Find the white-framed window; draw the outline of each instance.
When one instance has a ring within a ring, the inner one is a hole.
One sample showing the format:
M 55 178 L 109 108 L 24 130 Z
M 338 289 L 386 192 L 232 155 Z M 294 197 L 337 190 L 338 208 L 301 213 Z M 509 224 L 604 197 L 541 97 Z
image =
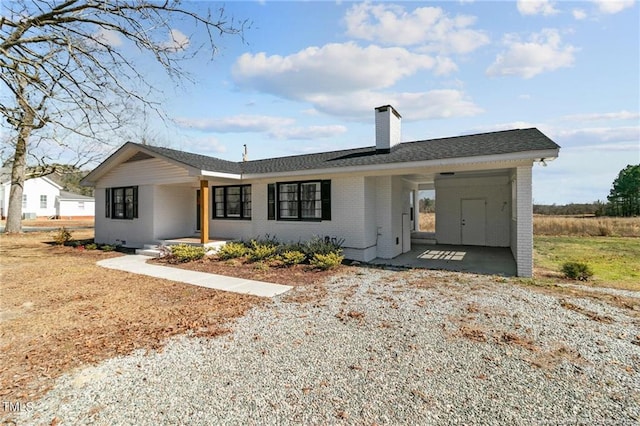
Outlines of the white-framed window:
M 27 194 L 23 194 L 22 197 L 22 208 L 25 209 L 27 208 Z
M 80 210 L 84 210 L 85 206 L 85 203 L 83 201 L 79 201 L 78 204 L 78 209 Z
M 46 209 L 47 207 L 47 195 L 40 195 L 40 208 L 42 209 Z

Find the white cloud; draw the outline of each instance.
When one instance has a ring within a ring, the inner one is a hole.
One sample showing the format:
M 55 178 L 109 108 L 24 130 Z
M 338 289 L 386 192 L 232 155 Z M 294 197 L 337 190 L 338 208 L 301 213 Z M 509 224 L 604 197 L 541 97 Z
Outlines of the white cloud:
M 447 90 L 436 90 L 425 92 L 408 92 L 394 93 L 367 91 L 368 90 L 339 94 L 324 94 L 311 97 L 309 100 L 317 110 L 327 114 L 339 116 L 345 119 L 369 121 L 373 113 L 373 108 L 378 105 L 391 104 L 399 110 L 404 119 L 408 121 L 454 117 L 473 116 L 484 111 L 472 102 L 462 91 L 449 89 Z
M 365 2 L 353 6 L 345 15 L 345 21 L 347 28 L 347 35 L 359 39 L 376 42 L 387 45 L 412 46 L 421 46 L 429 51 L 436 51 L 446 53 L 467 53 L 489 43 L 489 37 L 482 31 L 469 28 L 477 21 L 475 17 L 467 15 L 449 16 L 440 7 L 423 7 L 407 12 L 403 6 L 388 4 L 373 4 Z
M 376 46 L 361 47 L 352 42 L 343 44 L 328 44 L 322 47 L 310 47 L 288 56 L 270 55 L 263 53 L 252 54 L 246 53 L 239 57 L 232 69 L 234 81 L 241 87 L 282 96 L 286 98 L 300 100 L 311 94 L 332 93 L 377 88 L 389 88 L 402 78 L 412 75 L 423 69 L 433 69 L 439 62 L 427 55 L 413 53 L 403 48 L 383 48 Z M 437 71 L 445 71 L 452 66 L 444 64 Z
M 531 35 L 528 41 L 522 41 L 517 34 L 507 34 L 503 42 L 508 50 L 496 56 L 495 62 L 486 70 L 488 76 L 520 76 L 524 78 L 531 78 L 541 73 L 572 66 L 574 62 L 574 53 L 578 50 L 571 45 L 563 44 L 559 32 L 554 29 L 544 29 L 539 33 L 535 33 Z
M 274 128 L 290 126 L 294 124 L 295 120 L 289 118 L 269 116 L 253 115 L 239 115 L 220 118 L 203 118 L 199 119 L 181 118 L 176 119 L 177 124 L 182 127 L 194 129 L 206 132 L 232 133 L 237 132 L 259 132 L 268 131 Z
M 620 12 L 625 9 L 633 6 L 635 2 L 634 0 L 591 0 L 598 8 L 600 12 L 607 14 L 615 14 Z
M 288 56 L 268 55 L 264 53 L 242 55 L 233 66 L 233 79 L 239 87 L 271 94 L 290 100 L 308 102 L 316 111 L 353 120 L 369 120 L 373 106 L 392 103 L 399 108 L 406 104 L 403 111 L 412 111 L 416 118 L 436 118 L 475 115 L 482 111 L 459 90 L 439 90 L 411 93 L 396 93 L 391 88 L 402 79 L 427 69 L 437 75 L 448 74 L 458 68 L 449 58 L 439 56 L 435 58 L 424 54 L 413 53 L 402 47 L 385 48 L 376 46 L 361 47 L 353 43 L 339 44 L 329 44 L 322 47 L 310 47 Z
M 261 133 L 266 133 L 269 137 L 277 139 L 285 139 L 308 140 L 330 137 L 341 134 L 347 131 L 347 127 L 340 125 L 310 126 L 306 127 L 300 126 L 295 126 L 295 120 L 290 118 L 269 116 L 251 115 L 237 115 L 221 118 L 202 118 L 198 119 L 184 118 L 177 119 L 176 122 L 180 127 L 194 129 L 204 132 L 227 133 L 244 133 L 248 132 Z
M 582 9 L 574 9 L 572 12 L 573 17 L 577 20 L 583 20 L 587 18 L 587 13 Z
M 217 138 L 210 136 L 210 137 L 190 139 L 186 140 L 184 146 L 180 148 L 188 152 L 195 152 L 204 155 L 213 155 L 227 152 L 226 146 L 222 145 L 221 143 Z
M 329 125 L 327 126 L 290 127 L 286 127 L 273 129 L 270 133 L 271 136 L 277 139 L 311 140 L 336 136 L 344 133 L 348 130 L 345 126 L 339 125 Z
M 618 112 L 602 113 L 575 114 L 562 117 L 563 120 L 572 121 L 590 122 L 594 121 L 609 120 L 636 120 L 640 119 L 640 113 L 623 110 Z
M 554 15 L 560 12 L 554 7 L 556 2 L 551 2 L 548 0 L 518 0 L 517 5 L 518 11 L 523 15 L 536 15 L 540 14 L 546 16 Z
M 169 35 L 169 41 L 162 43 L 161 47 L 167 51 L 176 52 L 187 49 L 190 43 L 189 37 L 184 34 L 176 29 L 171 29 Z
M 102 27 L 99 31 L 93 34 L 93 39 L 97 42 L 101 44 L 105 44 L 112 47 L 117 47 L 122 46 L 123 42 L 122 38 L 118 32 L 111 30 L 106 29 Z
M 603 144 L 610 143 L 632 142 L 636 144 L 637 150 L 637 157 L 640 156 L 640 147 L 637 142 L 640 141 L 640 126 L 624 126 L 622 127 L 597 127 L 573 129 L 563 129 L 550 132 L 550 136 L 557 142 L 562 145 L 573 146 L 582 146 Z

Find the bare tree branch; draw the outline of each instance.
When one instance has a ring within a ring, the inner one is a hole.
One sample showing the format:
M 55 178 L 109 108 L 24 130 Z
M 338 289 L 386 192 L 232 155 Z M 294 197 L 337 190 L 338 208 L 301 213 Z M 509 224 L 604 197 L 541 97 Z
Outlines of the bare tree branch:
M 130 111 L 142 106 L 145 111 L 152 111 L 162 119 L 167 119 L 157 99 L 158 92 L 140 66 L 139 57 L 151 58 L 175 83 L 190 79 L 181 64 L 204 51 L 213 58 L 217 51 L 218 37 L 225 35 L 242 36 L 248 22 L 228 20 L 222 7 L 214 16 L 209 9 L 204 13 L 182 5 L 179 0 L 160 2 L 144 0 L 13 0 L 2 4 L 0 22 L 0 113 L 3 119 L 0 125 L 11 133 L 10 142 L 13 153 L 9 216 L 5 232 L 20 232 L 22 188 L 26 178 L 56 171 L 55 161 L 61 153 L 75 153 L 78 165 L 95 158 L 98 144 L 109 144 L 114 138 L 114 132 L 122 128 L 131 117 Z M 199 28 L 206 38 L 198 45 L 193 37 L 181 43 L 174 35 L 175 24 L 188 21 L 190 28 Z M 116 36 L 123 43 L 112 43 L 107 35 Z M 27 174 L 27 162 L 33 166 Z

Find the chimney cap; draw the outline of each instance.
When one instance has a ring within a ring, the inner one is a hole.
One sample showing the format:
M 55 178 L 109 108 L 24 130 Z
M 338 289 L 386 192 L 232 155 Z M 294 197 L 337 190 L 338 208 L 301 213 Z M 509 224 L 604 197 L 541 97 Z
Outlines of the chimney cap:
M 391 111 L 395 114 L 398 119 L 402 118 L 400 114 L 392 105 L 389 104 L 387 105 L 380 106 L 375 108 L 376 112 L 383 112 L 387 110 L 389 108 L 391 108 Z

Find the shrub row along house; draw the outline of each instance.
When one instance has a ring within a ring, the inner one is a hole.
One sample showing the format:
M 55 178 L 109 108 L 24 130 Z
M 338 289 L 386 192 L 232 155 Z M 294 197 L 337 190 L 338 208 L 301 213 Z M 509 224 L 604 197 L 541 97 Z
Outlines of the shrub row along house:
M 401 143 L 401 116 L 391 105 L 375 108 L 375 146 L 320 153 L 241 162 L 233 162 L 176 150 L 127 142 L 87 176 L 82 184 L 96 186 L 96 242 L 138 247 L 144 244 L 183 236 L 198 235 L 203 244 L 213 237 L 224 239 L 247 239 L 270 234 L 282 241 L 306 240 L 316 236 L 343 239 L 345 258 L 367 262 L 376 258 L 391 259 L 411 249 L 411 233 L 417 230 L 417 191 L 434 188 L 437 201 L 435 238 L 439 244 L 511 247 L 519 276 L 532 276 L 532 167 L 534 162 L 552 160 L 558 156 L 559 146 L 535 128 Z

